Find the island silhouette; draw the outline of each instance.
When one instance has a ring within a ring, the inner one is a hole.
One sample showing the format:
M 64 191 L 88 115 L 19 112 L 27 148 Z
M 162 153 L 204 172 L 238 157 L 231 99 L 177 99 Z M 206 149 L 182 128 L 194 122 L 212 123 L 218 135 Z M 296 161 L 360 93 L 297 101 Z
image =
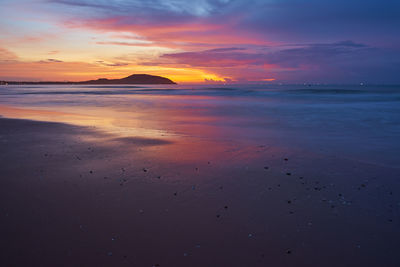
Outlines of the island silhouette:
M 169 79 L 161 76 L 157 76 L 145 74 L 134 74 L 127 77 L 119 79 L 114 79 L 100 78 L 96 80 L 92 80 L 76 82 L 72 82 L 66 81 L 67 82 L 45 81 L 36 82 L 30 81 L 0 81 L 0 84 L 18 85 L 27 84 L 31 85 L 56 84 L 54 85 L 61 84 L 93 84 L 97 85 L 114 84 L 177 84 Z

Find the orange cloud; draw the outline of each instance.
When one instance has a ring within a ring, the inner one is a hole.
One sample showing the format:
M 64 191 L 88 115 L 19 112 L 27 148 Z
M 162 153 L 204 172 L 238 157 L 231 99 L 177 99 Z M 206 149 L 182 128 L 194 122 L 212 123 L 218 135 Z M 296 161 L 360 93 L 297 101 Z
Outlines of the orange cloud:
M 149 73 L 167 77 L 179 83 L 184 82 L 202 82 L 207 79 L 220 80 L 224 80 L 219 76 L 206 71 L 192 68 L 167 67 L 161 66 L 140 66 L 132 64 L 111 63 L 107 63 L 103 61 L 99 61 L 94 63 L 76 62 L 64 62 L 51 59 L 32 62 L 12 61 L 0 62 L 0 80 L 14 81 L 78 81 L 102 78 L 121 78 L 132 74 Z
M 16 54 L 12 52 L 7 49 L 3 48 L 0 47 L 0 61 L 4 61 L 17 60 L 18 58 Z
M 80 62 L 55 62 L 51 60 L 42 60 L 44 61 L 30 62 L 15 61 L 13 62 L 1 62 L 0 65 L 1 80 L 8 80 L 12 79 L 14 80 L 53 81 L 78 81 L 84 79 L 90 79 L 96 76 L 101 76 L 113 74 L 111 69 L 109 69 L 92 64 Z

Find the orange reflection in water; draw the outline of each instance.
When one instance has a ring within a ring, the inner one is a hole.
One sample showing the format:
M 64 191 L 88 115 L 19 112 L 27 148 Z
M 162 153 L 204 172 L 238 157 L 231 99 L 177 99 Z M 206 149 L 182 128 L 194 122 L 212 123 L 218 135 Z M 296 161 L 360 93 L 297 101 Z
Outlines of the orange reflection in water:
M 66 123 L 81 126 L 92 127 L 115 138 L 124 137 L 133 137 L 157 139 L 170 141 L 169 145 L 161 145 L 147 146 L 148 156 L 157 158 L 164 161 L 197 162 L 205 162 L 218 160 L 224 158 L 233 161 L 238 160 L 249 159 L 258 154 L 243 152 L 251 150 L 257 150 L 256 146 L 240 138 L 235 139 L 236 133 L 247 130 L 225 124 L 227 120 L 238 120 L 232 116 L 224 115 L 217 115 L 209 111 L 219 109 L 218 102 L 213 102 L 216 98 L 208 96 L 185 96 L 135 95 L 123 97 L 133 100 L 129 103 L 138 103 L 145 100 L 149 105 L 134 104 L 130 105 L 91 106 L 25 107 L 0 106 L 0 114 L 4 117 Z M 100 142 L 113 144 L 111 138 L 104 140 L 104 137 Z M 137 143 L 131 146 L 141 146 Z
M 49 109 L 25 108 L 19 108 L 7 106 L 0 106 L 0 114 L 5 117 L 12 118 L 33 120 L 64 123 L 88 127 L 93 127 L 111 134 L 115 134 L 124 137 L 131 136 L 152 137 L 152 138 L 160 136 L 161 132 L 153 129 L 148 129 L 140 127 L 141 123 L 138 119 L 130 118 L 124 122 L 124 118 L 121 116 L 117 116 L 118 112 L 113 111 L 112 109 L 102 108 L 92 109 L 94 108 L 84 108 L 86 107 L 78 108 L 74 107 L 72 111 L 70 108 L 60 108 L 59 112 Z
M 86 126 L 95 127 L 106 132 L 123 136 L 159 137 L 192 136 L 212 138 L 220 133 L 211 125 L 218 121 L 217 117 L 207 114 L 207 110 L 215 107 L 210 103 L 213 97 L 205 96 L 188 96 L 132 95 L 125 95 L 123 101 L 129 100 L 123 104 L 117 103 L 112 103 L 108 105 L 98 106 L 91 105 L 73 106 L 64 105 L 56 106 L 36 106 L 26 107 L 0 106 L 0 114 L 5 117 L 65 123 L 82 126 Z

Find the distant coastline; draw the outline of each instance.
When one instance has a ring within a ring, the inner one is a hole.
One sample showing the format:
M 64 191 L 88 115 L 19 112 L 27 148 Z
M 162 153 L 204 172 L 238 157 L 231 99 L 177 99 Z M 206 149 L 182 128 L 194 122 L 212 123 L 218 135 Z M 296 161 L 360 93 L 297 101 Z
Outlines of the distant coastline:
M 77 82 L 67 82 L 45 81 L 41 82 L 25 81 L 0 81 L 0 85 L 62 85 L 85 84 L 103 85 L 112 84 L 177 84 L 169 79 L 161 76 L 157 76 L 145 74 L 134 74 L 127 77 L 119 79 L 112 79 L 100 78 L 96 80 L 92 80 Z

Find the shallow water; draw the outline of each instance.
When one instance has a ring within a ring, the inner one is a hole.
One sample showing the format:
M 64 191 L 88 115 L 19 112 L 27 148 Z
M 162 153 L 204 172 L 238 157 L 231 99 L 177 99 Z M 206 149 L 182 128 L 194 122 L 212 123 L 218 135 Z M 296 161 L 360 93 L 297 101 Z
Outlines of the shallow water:
M 76 86 L 35 86 L 0 86 L 0 115 L 11 117 L 61 122 L 95 127 L 124 136 L 171 138 L 186 136 L 209 139 L 218 142 L 222 140 L 258 145 L 274 144 L 290 148 L 297 148 L 317 153 L 353 159 L 381 165 L 400 166 L 400 157 L 398 153 L 400 146 L 400 86 L 358 85 L 347 86 L 335 85 L 307 86 L 303 85 L 185 85 L 123 86 Z

